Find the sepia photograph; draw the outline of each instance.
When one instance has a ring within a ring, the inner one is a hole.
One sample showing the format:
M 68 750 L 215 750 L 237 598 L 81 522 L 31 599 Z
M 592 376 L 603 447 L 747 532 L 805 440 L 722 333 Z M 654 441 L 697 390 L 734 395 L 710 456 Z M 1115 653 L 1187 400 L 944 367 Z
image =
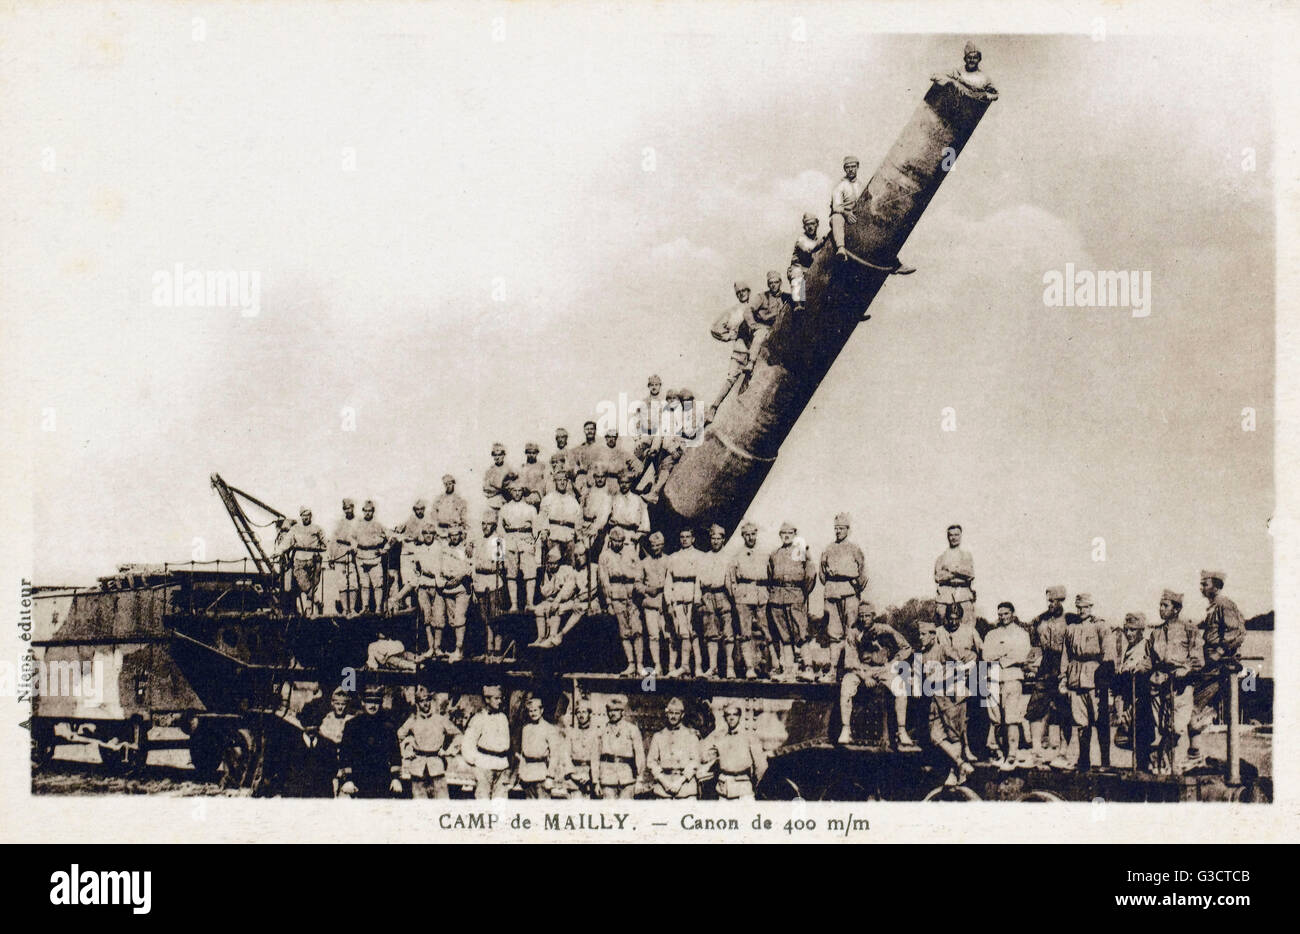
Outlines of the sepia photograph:
M 1220 819 L 1227 803 L 1263 827 L 1274 805 L 1275 613 L 1277 495 L 1295 471 L 1277 449 L 1285 224 L 1278 203 L 1296 182 L 1276 162 L 1295 143 L 1279 120 L 1280 68 L 1295 48 L 1268 37 L 1263 3 L 1185 23 L 1168 7 L 1082 6 L 1037 20 L 870 3 L 383 3 L 15 4 L 3 10 L 4 242 L 0 270 L 14 444 L 2 455 L 19 528 L 8 566 L 18 622 L 5 636 L 7 811 L 152 815 L 238 807 L 225 838 L 294 840 L 292 814 L 450 832 L 545 828 L 577 840 L 644 830 L 738 841 L 772 820 L 850 841 L 868 839 L 894 806 L 964 802 L 1010 835 L 1030 817 L 1130 820 L 1157 803 L 1170 827 Z M 959 819 L 938 809 L 905 811 L 910 828 Z

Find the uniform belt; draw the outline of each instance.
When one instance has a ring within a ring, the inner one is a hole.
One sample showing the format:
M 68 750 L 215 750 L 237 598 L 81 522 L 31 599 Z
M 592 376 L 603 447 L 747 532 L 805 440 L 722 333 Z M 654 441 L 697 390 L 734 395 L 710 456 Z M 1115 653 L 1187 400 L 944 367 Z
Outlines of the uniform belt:
M 576 528 L 576 522 L 560 519 L 550 519 L 550 524 L 558 525 L 569 528 Z
M 613 583 L 631 583 L 635 582 L 635 578 L 624 576 L 620 576 L 610 575 L 610 581 Z
M 625 763 L 631 765 L 635 765 L 635 758 L 632 756 L 620 756 L 602 753 L 600 757 L 600 761 L 614 763 Z
M 829 575 L 826 580 L 833 582 L 847 582 L 856 580 L 856 576 L 852 575 Z
M 751 774 L 751 770 L 748 767 L 747 769 L 736 771 L 725 769 L 720 769 L 720 774 L 731 777 L 744 777 L 749 778 Z
M 682 582 L 695 581 L 697 576 L 695 575 L 680 575 L 674 574 L 673 578 L 675 582 Z
M 502 758 L 508 758 L 510 753 L 509 749 L 502 751 L 495 751 L 486 749 L 480 745 L 477 745 L 477 750 L 480 754 L 490 756 Z
M 740 583 L 760 583 L 763 579 L 750 578 L 737 576 L 737 581 Z
M 639 523 L 635 522 L 620 522 L 622 521 L 616 523 L 617 526 L 626 530 L 637 531 L 639 530 Z
M 436 758 L 443 759 L 442 751 L 413 750 L 413 755 L 417 757 Z
M 513 528 L 503 524 L 504 530 L 507 533 L 518 533 L 526 531 L 532 532 L 531 531 L 530 527 L 525 526 Z
M 725 592 L 726 588 L 725 585 L 701 585 L 703 591 L 709 593 Z
M 685 768 L 679 767 L 661 767 L 660 770 L 662 774 L 673 775 L 681 774 L 687 771 Z
M 540 763 L 549 761 L 549 756 L 531 756 L 521 753 L 521 757 L 525 762 L 532 763 Z
M 573 766 L 589 766 L 591 761 L 589 758 L 583 759 L 570 756 L 570 761 Z
M 647 590 L 644 592 L 646 597 L 653 597 L 658 596 L 663 593 L 663 587 L 659 587 L 659 588 L 651 590 Z

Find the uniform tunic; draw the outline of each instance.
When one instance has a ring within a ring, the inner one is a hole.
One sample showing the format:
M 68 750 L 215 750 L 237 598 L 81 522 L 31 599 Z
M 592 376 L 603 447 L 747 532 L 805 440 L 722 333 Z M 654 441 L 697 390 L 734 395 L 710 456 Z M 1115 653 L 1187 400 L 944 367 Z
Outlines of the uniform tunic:
M 973 559 L 969 551 L 961 548 L 948 548 L 937 557 L 933 573 L 936 584 L 936 599 L 939 604 L 965 603 L 974 601 L 974 595 L 970 585 L 974 575 Z M 954 579 L 953 574 L 963 575 Z
M 625 718 L 614 725 L 609 723 L 598 733 L 597 752 L 599 763 L 598 773 L 601 785 L 609 788 L 620 789 L 633 785 L 644 768 L 644 747 L 642 737 L 637 727 Z
M 547 474 L 546 465 L 539 462 L 526 462 L 519 468 L 518 484 L 524 491 L 524 501 L 539 507 L 547 480 Z
M 493 712 L 485 708 L 475 713 L 467 724 L 462 746 L 464 758 L 469 765 L 476 768 L 497 771 L 508 769 L 511 749 L 511 741 L 508 717 L 503 711 Z
M 855 622 L 860 597 L 868 583 L 866 564 L 862 549 L 851 541 L 830 543 L 821 555 L 819 571 L 826 605 L 828 637 L 833 641 L 843 639 L 847 630 Z
M 450 530 L 455 526 L 466 530 L 468 526 L 468 508 L 466 500 L 458 494 L 444 492 L 435 499 L 433 505 L 433 518 L 440 538 L 445 538 Z
M 1227 660 L 1234 660 L 1238 657 L 1245 635 L 1245 622 L 1234 601 L 1219 592 L 1209 605 L 1202 627 L 1203 631 L 1205 660 L 1212 665 Z
M 662 554 L 657 557 L 649 555 L 640 562 L 640 577 L 636 590 L 643 612 L 646 632 L 652 640 L 659 638 L 663 633 L 665 605 L 664 593 L 668 568 L 668 556 Z
M 860 173 L 853 181 L 845 177 L 838 182 L 833 190 L 830 208 L 830 213 L 843 215 L 852 211 L 854 206 L 867 186 L 867 180 Z
M 737 613 L 739 634 L 742 639 L 750 639 L 758 636 L 761 640 L 765 635 L 763 616 L 767 598 L 765 585 L 768 571 L 768 558 L 755 548 L 742 547 L 732 559 L 729 570 L 729 588 Z
M 575 724 L 567 729 L 564 738 L 567 776 L 570 792 L 589 796 L 591 791 L 592 767 L 593 758 L 598 754 L 596 750 L 598 731 L 589 724 L 585 729 Z
M 703 638 L 707 640 L 730 639 L 734 636 L 736 626 L 735 617 L 728 588 L 728 576 L 730 568 L 729 556 L 719 550 L 700 554 L 697 567 L 701 606 L 700 615 Z
M 356 785 L 358 797 L 383 797 L 389 793 L 389 785 L 400 769 L 400 752 L 394 731 L 381 714 L 363 714 L 349 720 L 344 728 L 340 746 L 341 778 L 352 781 Z
M 634 598 L 635 587 L 640 578 L 640 563 L 633 548 L 625 544 L 619 552 L 607 547 L 601 554 L 597 565 L 601 590 L 608 610 L 618 621 L 621 639 L 632 639 L 641 632 L 641 621 Z
M 558 729 L 544 719 L 540 722 L 525 722 L 521 731 L 519 754 L 518 780 L 525 783 L 542 783 L 547 777 L 556 778 L 559 773 L 562 751 L 562 740 Z
M 545 578 L 539 586 L 540 600 L 535 606 L 535 611 L 539 616 L 547 617 L 563 612 L 572 602 L 578 590 L 577 572 L 572 566 L 560 564 L 555 573 Z
M 564 544 L 572 543 L 582 522 L 582 509 L 570 493 L 549 492 L 542 498 L 539 516 L 541 527 L 547 531 L 550 542 Z
M 397 738 L 402 756 L 402 778 L 407 779 L 435 778 L 446 774 L 445 750 L 449 741 L 460 732 L 448 718 L 431 708 L 429 715 L 424 715 L 418 709 L 407 718 L 397 732 Z
M 508 499 L 506 491 L 507 476 L 512 474 L 517 476 L 517 472 L 507 462 L 499 467 L 494 463 L 485 470 L 482 489 L 489 507 L 495 510 L 502 508 L 506 503 Z
M 508 576 L 512 578 L 521 570 L 526 577 L 536 576 L 538 565 L 535 534 L 538 522 L 536 509 L 530 503 L 520 500 L 506 503 L 500 510 L 499 521 L 505 546 L 505 559 Z
M 668 727 L 656 733 L 651 741 L 647 757 L 648 769 L 654 781 L 653 792 L 656 797 L 685 799 L 698 797 L 698 773 L 703 760 L 702 744 L 695 731 L 679 723 L 676 728 Z M 684 779 L 680 788 L 674 792 L 669 789 L 668 782 Z
M 751 732 L 728 732 L 725 725 L 716 729 L 703 743 L 704 760 L 711 765 L 716 762 L 718 768 L 717 791 L 719 798 L 728 799 L 752 798 L 755 786 L 767 769 L 767 759 L 757 735 Z
M 808 636 L 807 598 L 813 587 L 817 573 L 813 560 L 805 554 L 801 561 L 794 546 L 783 545 L 771 553 L 768 563 L 767 603 L 774 637 L 784 644 L 802 644 Z
M 693 547 L 681 549 L 668 557 L 665 585 L 665 604 L 670 614 L 674 633 L 678 638 L 689 639 L 694 637 L 693 623 L 695 608 L 700 604 L 701 596 L 699 578 L 703 554 Z
M 633 491 L 625 494 L 620 492 L 612 496 L 610 511 L 611 524 L 624 529 L 628 545 L 635 549 L 642 536 L 650 531 L 650 525 L 647 507 L 643 499 Z
M 1071 710 L 1075 725 L 1089 728 L 1096 723 L 1099 715 L 1098 700 L 1096 691 L 1098 673 L 1103 663 L 1111 658 L 1111 639 L 1108 625 L 1092 616 L 1079 622 L 1068 625 L 1065 631 L 1064 644 L 1061 658 L 1060 675 L 1069 693 Z
M 990 694 L 989 714 L 992 722 L 1007 724 L 1023 722 L 1025 717 L 1025 699 L 1023 693 L 1024 667 L 1028 661 L 1031 649 L 1031 642 L 1028 634 L 1016 621 L 1003 625 L 995 625 L 984 637 L 982 654 L 986 663 L 997 666 L 996 690 Z
M 583 498 L 583 516 L 588 544 L 594 543 L 599 535 L 604 531 L 609 522 L 612 505 L 612 497 L 607 484 L 603 486 L 592 485 L 586 491 Z
M 912 649 L 904 637 L 893 628 L 882 622 L 876 621 L 866 627 L 850 626 L 847 635 L 847 649 L 845 656 L 846 671 L 841 688 L 841 696 L 852 696 L 862 687 L 890 687 L 895 679 L 903 676 L 896 665 L 912 656 Z

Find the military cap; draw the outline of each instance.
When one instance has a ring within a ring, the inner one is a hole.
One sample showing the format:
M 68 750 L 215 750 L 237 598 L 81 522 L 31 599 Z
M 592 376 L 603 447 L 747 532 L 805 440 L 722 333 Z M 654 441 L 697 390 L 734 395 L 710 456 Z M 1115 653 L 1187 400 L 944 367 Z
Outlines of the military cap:
M 802 221 L 805 222 L 814 221 L 818 220 L 817 216 L 809 212 L 805 212 L 802 217 Z
M 786 532 L 797 533 L 797 527 L 788 521 L 782 523 L 779 532 Z
M 851 525 L 851 520 L 850 515 L 846 512 L 836 513 L 834 520 L 834 526 L 844 526 L 846 527 Z
M 649 542 L 653 544 L 662 544 L 664 541 L 664 537 L 662 531 L 656 530 L 651 532 L 648 538 Z
M 416 500 L 413 505 L 413 510 L 422 510 L 427 508 L 427 504 L 425 500 L 421 498 Z
M 1184 602 L 1184 594 L 1170 589 L 1165 589 L 1162 593 L 1162 600 L 1167 600 L 1181 606 Z
M 480 524 L 496 526 L 498 521 L 497 516 L 490 511 L 483 513 L 480 519 Z
M 1085 593 L 1080 593 L 1076 595 L 1075 602 L 1076 606 L 1093 606 L 1093 600 L 1091 594 Z
M 844 166 L 853 165 L 859 165 L 860 163 L 858 157 L 851 155 L 844 156 L 843 163 Z
M 525 444 L 524 449 L 525 453 L 540 453 L 540 447 L 535 441 L 530 441 Z
M 604 433 L 605 437 L 617 437 L 619 433 L 617 427 L 612 427 L 607 429 Z
M 676 389 L 669 389 L 665 391 L 665 402 L 671 402 L 680 399 L 680 392 Z
M 610 541 L 615 541 L 621 543 L 625 540 L 625 533 L 622 527 L 616 526 L 609 530 L 608 537 Z
M 665 709 L 678 709 L 684 711 L 685 705 L 681 698 L 677 697 L 674 697 L 669 699 L 665 706 Z
M 414 693 L 417 700 L 430 697 L 432 696 L 432 692 L 428 686 L 423 684 L 420 684 L 415 687 Z
M 653 374 L 648 377 L 647 384 L 652 383 L 658 383 L 662 384 L 662 380 L 660 376 L 656 374 Z
M 449 473 L 443 475 L 442 480 L 444 484 L 449 482 L 453 483 L 457 480 L 454 476 Z
M 562 427 L 558 427 L 555 431 L 556 437 L 563 436 L 567 438 L 569 434 L 566 428 Z
M 575 704 L 575 711 L 580 712 L 585 711 L 590 712 L 593 707 L 591 700 L 585 697 L 578 700 Z
M 747 520 L 741 524 L 740 531 L 743 533 L 747 531 L 755 532 L 759 531 L 757 525 L 751 521 Z
M 716 533 L 725 535 L 725 531 L 724 527 L 716 523 L 710 525 L 708 530 L 710 535 L 712 535 Z
M 588 420 L 583 423 L 584 429 L 589 426 L 593 428 L 597 427 L 597 423 L 593 420 Z
M 299 512 L 299 516 L 311 514 L 312 510 L 306 506 L 301 506 Z
M 732 701 L 728 701 L 723 704 L 723 713 L 728 713 L 733 711 L 740 715 L 742 710 L 741 706 L 738 702 Z
M 782 279 L 781 274 L 775 270 L 769 270 L 766 275 L 766 279 L 770 282 L 774 278 L 778 280 Z
M 593 477 L 603 478 L 608 475 L 606 468 L 602 465 L 596 465 L 591 471 Z
M 494 455 L 501 454 L 505 454 L 506 452 L 504 445 L 498 442 L 493 444 L 490 452 Z
M 355 508 L 355 503 L 353 499 L 349 498 L 344 498 L 342 501 L 342 506 L 344 509 L 351 508 Z
M 874 605 L 869 601 L 863 601 L 859 603 L 858 610 L 858 616 L 869 615 L 874 615 L 875 611 Z
M 1055 599 L 1064 600 L 1066 595 L 1066 588 L 1062 585 L 1056 585 L 1050 586 L 1046 589 L 1046 595 L 1048 599 Z
M 558 545 L 551 545 L 546 553 L 546 559 L 548 563 L 556 563 L 560 562 L 563 556 L 561 551 Z
M 973 41 L 968 40 L 964 45 L 963 56 L 974 54 L 977 55 L 982 55 Z
M 365 686 L 363 695 L 365 700 L 370 701 L 383 700 L 384 690 L 381 685 L 373 684 Z
M 350 692 L 340 685 L 331 692 L 331 698 L 339 698 L 341 697 L 346 698 L 350 696 Z
M 750 285 L 744 281 L 736 281 L 734 284 L 734 290 L 738 292 L 741 291 L 752 291 Z
M 607 700 L 606 705 L 607 709 L 625 709 L 627 706 L 627 700 L 626 696 L 619 694 L 609 696 Z
M 684 403 L 688 401 L 694 401 L 695 397 L 691 389 L 682 388 L 678 390 L 678 398 Z
M 1145 613 L 1139 612 L 1126 614 L 1124 629 L 1129 630 L 1140 630 L 1146 628 L 1147 624 L 1147 619 Z
M 1203 569 L 1200 573 L 1200 580 L 1211 579 L 1216 579 L 1221 585 L 1225 583 L 1225 576 L 1223 571 L 1219 570 L 1207 570 Z
M 372 510 L 376 508 L 373 499 L 368 499 L 363 502 L 362 507 L 363 510 Z
M 502 696 L 503 692 L 502 687 L 496 684 L 483 685 L 481 692 L 483 696 L 493 695 L 498 696 Z

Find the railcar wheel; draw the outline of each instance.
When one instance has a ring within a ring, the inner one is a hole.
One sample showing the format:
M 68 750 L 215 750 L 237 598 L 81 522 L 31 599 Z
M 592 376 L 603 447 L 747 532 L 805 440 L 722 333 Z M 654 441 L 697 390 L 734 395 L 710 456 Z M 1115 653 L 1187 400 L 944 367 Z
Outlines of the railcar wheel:
M 148 757 L 148 726 L 138 719 L 131 721 L 126 737 L 132 745 L 113 749 L 102 746 L 98 748 L 103 767 L 112 774 L 134 778 L 143 772 Z
M 978 794 L 972 789 L 964 785 L 949 786 L 941 785 L 932 790 L 924 796 L 923 801 L 957 802 L 968 802 L 981 800 Z
M 254 777 L 256 770 L 256 745 L 252 731 L 246 728 L 235 728 L 228 731 L 225 736 L 225 742 L 221 751 L 218 782 L 221 788 L 227 789 L 248 787 Z
M 1021 802 L 1044 802 L 1063 803 L 1064 799 L 1053 792 L 1040 790 L 1032 790 L 1020 796 L 1017 800 Z
M 56 746 L 53 729 L 48 727 L 34 725 L 32 729 L 31 762 L 33 773 L 45 767 L 53 758 Z

